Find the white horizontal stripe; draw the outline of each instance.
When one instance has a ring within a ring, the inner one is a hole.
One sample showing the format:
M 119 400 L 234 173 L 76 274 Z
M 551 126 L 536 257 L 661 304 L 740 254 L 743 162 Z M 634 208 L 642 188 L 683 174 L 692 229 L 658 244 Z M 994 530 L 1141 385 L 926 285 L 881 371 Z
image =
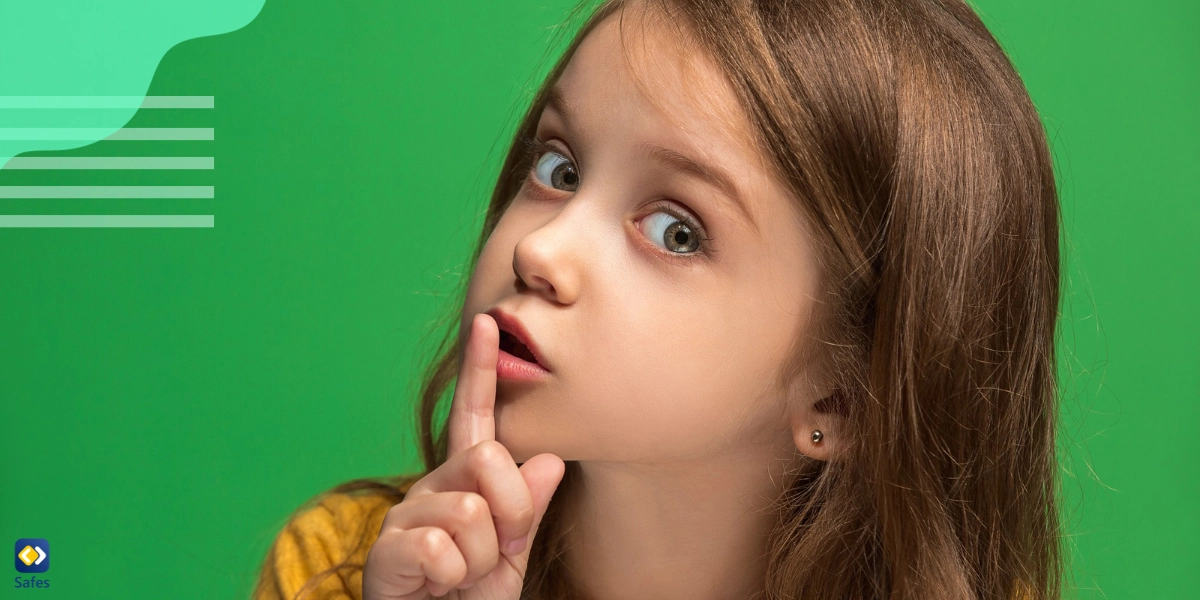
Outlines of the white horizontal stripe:
M 159 109 L 210 109 L 215 107 L 214 96 L 4 96 L 0 96 L 0 109 L 126 109 L 130 108 Z
M 214 198 L 215 187 L 211 186 L 0 186 L 0 198 L 28 198 L 32 199 L 63 198 L 199 198 L 205 199 Z
M 0 228 L 13 228 L 18 227 L 27 228 L 72 227 L 76 228 L 123 227 L 162 228 L 172 227 L 211 228 L 215 226 L 215 215 L 0 215 Z
M 171 141 L 194 140 L 206 141 L 214 139 L 214 128 L 123 128 L 115 131 L 103 128 L 0 128 L 0 140 L 65 140 L 78 141 L 115 140 L 131 141 L 158 140 Z
M 72 170 L 77 169 L 118 169 L 129 170 L 190 169 L 209 170 L 214 169 L 214 157 L 15 157 L 3 165 L 3 169 L 47 170 L 52 169 Z

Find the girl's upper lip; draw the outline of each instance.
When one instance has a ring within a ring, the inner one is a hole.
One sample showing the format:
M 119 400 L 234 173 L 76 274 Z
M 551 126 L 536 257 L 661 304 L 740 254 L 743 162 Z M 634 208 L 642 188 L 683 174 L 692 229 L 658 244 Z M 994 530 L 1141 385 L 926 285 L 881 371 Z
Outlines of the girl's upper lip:
M 507 332 L 515 337 L 528 348 L 539 364 L 548 371 L 552 370 L 540 348 L 522 322 L 514 315 L 503 310 L 498 307 L 494 307 L 485 313 L 493 317 L 501 331 Z

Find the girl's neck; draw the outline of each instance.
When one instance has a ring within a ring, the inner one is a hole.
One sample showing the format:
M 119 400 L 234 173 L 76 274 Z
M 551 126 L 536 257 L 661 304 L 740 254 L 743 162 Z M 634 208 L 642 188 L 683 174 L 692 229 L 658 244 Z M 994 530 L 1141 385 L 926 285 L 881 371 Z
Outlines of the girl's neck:
M 590 600 L 654 598 L 746 599 L 763 588 L 767 538 L 779 519 L 773 505 L 794 454 L 781 452 L 771 455 L 759 447 L 686 463 L 652 464 L 579 462 L 579 476 L 565 500 L 565 517 L 572 526 L 566 534 L 565 560 L 575 586 Z

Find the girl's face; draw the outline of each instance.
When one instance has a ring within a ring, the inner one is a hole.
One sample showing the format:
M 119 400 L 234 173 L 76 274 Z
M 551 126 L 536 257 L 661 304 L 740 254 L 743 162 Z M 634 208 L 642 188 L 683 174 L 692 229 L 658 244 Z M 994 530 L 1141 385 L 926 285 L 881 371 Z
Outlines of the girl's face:
M 469 284 L 461 330 L 464 341 L 474 315 L 498 307 L 522 321 L 551 372 L 539 381 L 497 380 L 496 435 L 519 463 L 541 452 L 552 452 L 567 460 L 658 463 L 705 458 L 764 443 L 775 449 L 791 441 L 792 403 L 812 403 L 820 391 L 803 386 L 776 387 L 777 375 L 797 339 L 805 334 L 818 279 L 813 250 L 789 191 L 769 172 L 768 161 L 751 139 L 751 126 L 718 68 L 699 52 L 685 49 L 671 29 L 626 9 L 624 50 L 616 16 L 609 17 L 583 41 L 555 87 L 559 94 L 540 116 L 536 136 L 545 146 L 535 152 L 528 178 L 487 241 Z

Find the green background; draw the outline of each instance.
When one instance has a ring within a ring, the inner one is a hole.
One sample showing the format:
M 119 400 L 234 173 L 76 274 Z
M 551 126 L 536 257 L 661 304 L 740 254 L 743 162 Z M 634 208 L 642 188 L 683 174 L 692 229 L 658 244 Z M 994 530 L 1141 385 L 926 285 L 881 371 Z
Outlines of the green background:
M 51 589 L 17 590 L 1 584 L 2 596 L 245 598 L 268 546 L 290 511 L 320 491 L 353 477 L 396 474 L 418 467 L 409 408 L 428 328 L 465 274 L 462 269 L 510 130 L 548 64 L 549 39 L 571 2 L 267 2 L 258 18 L 237 32 L 183 42 L 165 54 L 148 95 L 215 95 L 215 110 L 142 110 L 130 127 L 215 127 L 211 142 L 106 142 L 41 156 L 216 156 L 214 171 L 1 171 L 0 185 L 214 185 L 214 200 L 0 200 L 0 214 L 215 214 L 213 229 L 0 229 L 0 476 L 0 541 L 42 536 L 52 543 Z M 1073 578 L 1070 595 L 1086 598 L 1191 598 L 1200 587 L 1200 435 L 1200 322 L 1196 297 L 1200 289 L 1200 198 L 1194 180 L 1200 160 L 1200 6 L 1193 2 L 1082 2 L 1071 0 L 987 0 L 978 9 L 1017 65 L 1052 135 L 1065 215 L 1066 285 L 1062 341 L 1064 487 Z

